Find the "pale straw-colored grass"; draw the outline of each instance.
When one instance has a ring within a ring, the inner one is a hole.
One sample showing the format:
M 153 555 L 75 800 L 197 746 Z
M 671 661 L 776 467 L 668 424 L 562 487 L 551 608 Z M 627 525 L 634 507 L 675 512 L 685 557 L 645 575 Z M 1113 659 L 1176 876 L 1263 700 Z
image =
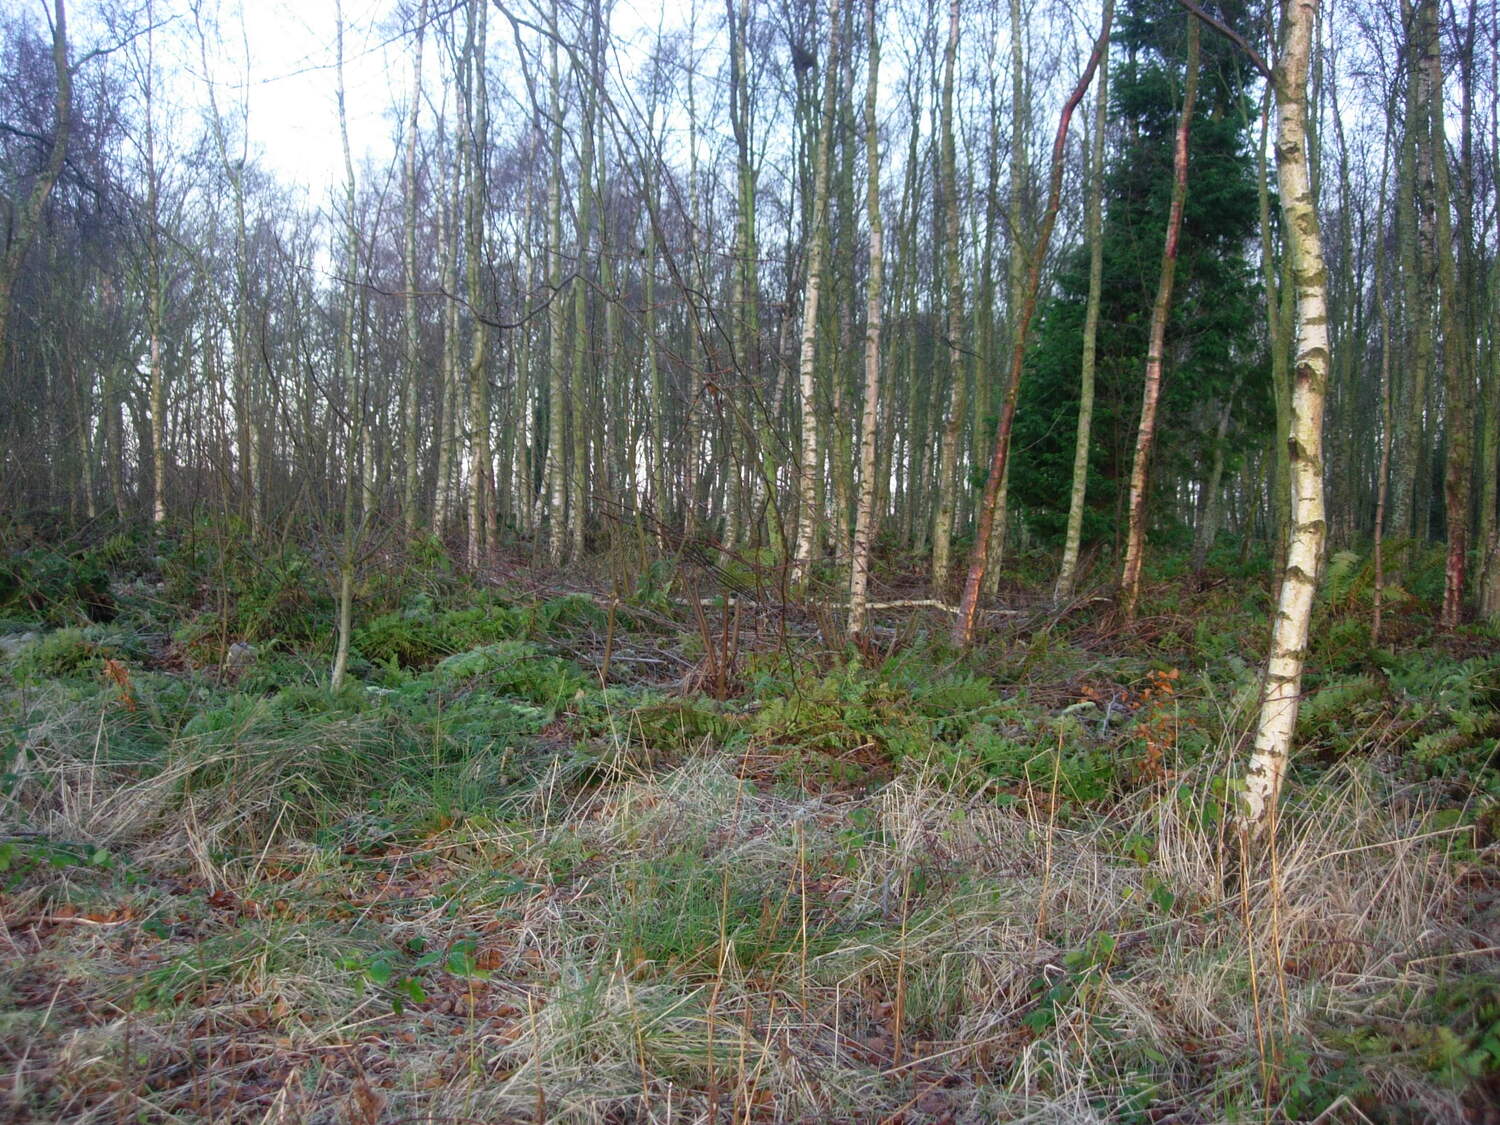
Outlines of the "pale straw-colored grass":
M 1365 766 L 1332 769 L 1315 791 L 1292 791 L 1272 849 L 1243 842 L 1203 813 L 1229 753 L 1102 810 L 1067 812 L 1044 791 L 1009 809 L 913 767 L 870 796 L 801 793 L 742 776 L 743 762 L 709 748 L 661 772 L 627 766 L 583 789 L 556 763 L 502 821 L 459 821 L 392 862 L 391 881 L 441 863 L 429 900 L 394 911 L 315 909 L 354 868 L 284 831 L 288 792 L 308 776 L 287 745 L 179 740 L 150 772 L 94 751 L 88 713 L 56 703 L 50 723 L 34 727 L 5 815 L 23 830 L 116 846 L 146 873 L 181 869 L 243 897 L 311 904 L 305 923 L 245 916 L 172 939 L 159 952 L 199 964 L 179 996 L 130 1012 L 147 972 L 115 930 L 60 933 L 43 959 L 61 991 L 97 1008 L 94 1021 L 71 1009 L 8 1024 L 8 1049 L 25 1071 L 6 1095 L 19 1107 L 41 1081 L 77 1120 L 502 1121 L 968 1121 L 1105 1122 L 1153 1108 L 1180 1121 L 1296 1119 L 1295 1083 L 1348 1064 L 1376 1097 L 1413 1107 L 1405 1119 L 1461 1120 L 1460 1095 L 1412 1051 L 1350 1055 L 1350 1030 L 1382 1034 L 1434 1021 L 1434 1003 L 1456 975 L 1494 976 L 1494 935 L 1476 932 L 1461 881 L 1496 858 L 1419 805 L 1394 806 Z M 343 953 L 447 946 L 467 934 L 493 946 L 492 968 L 467 983 L 430 969 L 431 1000 L 400 1013 L 339 965 Z M 11 908 L 38 913 L 60 897 L 56 884 L 18 895 Z M 150 885 L 132 892 L 144 911 L 164 909 Z M 487 897 L 485 871 L 520 886 Z M 0 986 L 19 997 L 25 983 L 7 969 Z M 249 1083 L 260 1093 L 247 1104 L 228 1095 Z M 247 1009 L 267 1014 L 252 1027 L 234 1024 Z M 1352 1101 L 1330 1118 L 1356 1121 Z M 341 753 L 366 745 L 356 730 Z

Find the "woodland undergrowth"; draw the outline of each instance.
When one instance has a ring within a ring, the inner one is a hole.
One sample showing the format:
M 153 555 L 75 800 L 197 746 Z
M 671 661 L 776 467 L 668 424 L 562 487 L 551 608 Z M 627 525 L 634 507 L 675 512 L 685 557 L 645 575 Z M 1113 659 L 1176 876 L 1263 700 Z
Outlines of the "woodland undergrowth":
M 948 650 L 940 610 L 886 609 L 863 651 L 842 643 L 834 611 L 736 595 L 662 564 L 567 578 L 514 568 L 463 577 L 430 542 L 370 569 L 361 592 L 349 683 L 327 690 L 333 602 L 318 558 L 293 549 L 255 555 L 201 526 L 161 542 L 126 533 L 88 545 L 12 544 L 0 583 L 0 1107 L 18 1121 L 783 1121 L 922 1122 L 1500 1121 L 1499 654 L 1493 629 L 1438 633 L 1433 611 L 1442 562 L 1409 548 L 1381 640 L 1370 640 L 1368 560 L 1336 556 L 1325 580 L 1293 773 L 1272 846 L 1240 840 L 1232 818 L 1270 601 L 1263 568 L 1239 567 L 1231 549 L 1203 576 L 1159 560 L 1136 625 L 1124 628 L 1097 594 L 1056 609 L 1032 597 L 1046 561 L 1021 559 L 974 652 Z

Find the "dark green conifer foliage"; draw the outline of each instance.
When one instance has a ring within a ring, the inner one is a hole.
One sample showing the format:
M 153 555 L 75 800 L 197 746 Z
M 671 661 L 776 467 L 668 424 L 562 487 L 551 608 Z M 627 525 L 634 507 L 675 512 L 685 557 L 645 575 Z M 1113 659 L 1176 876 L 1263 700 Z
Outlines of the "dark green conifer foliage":
M 1254 75 L 1223 37 L 1203 36 L 1199 102 L 1190 138 L 1189 183 L 1170 324 L 1158 446 L 1153 480 L 1205 479 L 1214 449 L 1216 404 L 1235 396 L 1229 440 L 1237 451 L 1263 436 L 1269 423 L 1268 365 L 1261 333 L 1263 292 L 1249 258 L 1258 226 L 1255 168 L 1250 146 L 1256 112 L 1251 98 Z M 1112 157 L 1106 172 L 1103 281 L 1097 357 L 1096 396 L 1084 542 L 1111 538 L 1129 473 L 1150 319 L 1171 192 L 1173 135 L 1180 106 L 1186 36 L 1182 8 L 1171 0 L 1130 0 L 1115 38 L 1110 123 Z M 1033 530 L 1045 539 L 1060 539 L 1066 527 L 1079 391 L 1083 322 L 1088 289 L 1088 247 L 1079 246 L 1067 253 L 1040 321 L 1017 415 L 1012 496 Z M 1227 12 L 1231 24 L 1248 25 L 1243 12 Z

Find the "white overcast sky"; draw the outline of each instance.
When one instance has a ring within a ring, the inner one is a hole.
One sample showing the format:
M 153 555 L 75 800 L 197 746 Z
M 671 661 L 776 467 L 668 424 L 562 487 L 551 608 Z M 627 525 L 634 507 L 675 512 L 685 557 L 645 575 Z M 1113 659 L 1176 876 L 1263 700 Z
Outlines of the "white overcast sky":
M 333 0 L 199 0 L 209 38 L 208 75 L 204 74 L 190 0 L 154 0 L 157 23 L 164 25 L 155 46 L 165 97 L 187 112 L 178 123 L 186 131 L 197 127 L 190 117 L 207 104 L 205 78 L 213 80 L 224 116 L 236 119 L 242 99 L 248 101 L 250 151 L 283 182 L 303 186 L 315 202 L 344 178 L 336 106 L 336 38 L 340 6 Z M 346 101 L 356 168 L 366 152 L 382 164 L 395 158 L 393 112 L 406 104 L 410 88 L 412 43 L 395 25 L 396 0 L 344 0 Z M 617 50 L 635 56 L 659 26 L 687 26 L 690 0 L 615 0 L 611 24 Z M 75 0 L 68 11 L 75 56 L 108 36 L 101 28 L 101 13 L 112 8 L 111 0 Z M 428 98 L 436 93 L 441 66 L 432 34 L 427 35 L 424 84 Z M 491 11 L 491 56 L 510 57 L 510 28 Z M 699 27 L 705 29 L 720 11 L 713 0 L 697 0 Z M 40 27 L 51 0 L 25 0 Z M 708 32 L 700 30 L 700 50 L 707 46 Z M 492 106 L 492 112 L 508 113 L 508 106 Z M 130 0 L 143 8 L 147 0 Z
M 206 104 L 206 79 L 214 81 L 224 115 L 236 119 L 242 99 L 248 101 L 250 152 L 283 183 L 303 187 L 313 205 L 322 204 L 344 177 L 337 123 L 335 53 L 339 6 L 336 0 L 152 0 L 161 30 L 156 45 L 163 100 L 176 103 L 183 145 L 198 126 L 196 116 Z M 343 0 L 348 118 L 357 171 L 367 153 L 379 168 L 398 157 L 392 114 L 409 98 L 411 44 L 395 25 L 396 0 Z M 711 77 L 719 61 L 716 27 L 723 11 L 719 0 L 613 0 L 611 26 L 616 59 L 630 67 L 641 64 L 658 29 L 687 28 L 692 8 L 697 8 L 700 100 L 713 97 Z M 102 12 L 145 7 L 147 0 L 72 0 L 69 16 L 75 56 L 108 36 L 100 28 Z M 898 99 L 903 62 L 899 36 L 883 50 L 882 99 Z M 988 66 L 1005 65 L 1007 28 L 995 28 L 996 41 L 972 48 Z M 491 57 L 511 58 L 510 29 L 491 9 Z M 196 1 L 204 14 L 209 38 L 208 76 L 204 74 L 191 8 Z M 432 97 L 441 66 L 431 34 L 427 40 L 424 86 Z M 508 105 L 492 104 L 492 112 L 502 119 L 524 95 L 518 79 L 515 90 L 494 90 Z M 51 0 L 22 0 L 42 25 Z M 1086 18 L 1068 30 L 1080 42 L 1093 33 Z M 893 0 L 885 5 L 888 17 L 909 0 Z M 1046 0 L 1029 0 L 1037 10 L 1050 8 Z M 1070 57 L 1065 69 L 1073 71 L 1082 61 Z
M 209 57 L 221 90 L 230 99 L 237 98 L 243 78 L 243 44 L 249 44 L 249 133 L 251 146 L 284 181 L 299 183 L 315 197 L 343 178 L 336 103 L 336 55 L 337 5 L 331 0 L 244 0 L 243 6 L 230 0 L 221 7 L 220 28 L 226 50 L 222 58 Z M 345 0 L 344 7 L 346 104 L 356 164 L 365 150 L 386 159 L 392 153 L 390 110 L 406 100 L 411 61 L 401 38 L 389 43 L 393 29 L 382 25 L 392 6 L 389 0 Z M 239 22 L 241 9 L 244 16 L 243 40 Z

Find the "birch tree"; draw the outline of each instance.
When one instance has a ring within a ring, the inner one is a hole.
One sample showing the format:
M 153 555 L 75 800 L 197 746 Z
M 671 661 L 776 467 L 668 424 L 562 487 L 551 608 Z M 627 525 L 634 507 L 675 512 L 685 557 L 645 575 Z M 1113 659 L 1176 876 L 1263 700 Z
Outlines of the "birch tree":
M 1245 779 L 1244 821 L 1255 830 L 1272 825 L 1295 730 L 1311 614 L 1325 538 L 1322 423 L 1330 359 L 1327 326 L 1327 279 L 1309 157 L 1307 84 L 1318 0 L 1288 0 L 1284 14 L 1279 60 L 1273 75 L 1277 109 L 1276 154 L 1278 185 L 1291 279 L 1295 288 L 1296 344 L 1291 405 L 1291 528 L 1266 667 L 1253 748 Z
M 840 0 L 830 0 L 828 48 L 824 62 L 824 86 L 820 110 L 812 207 L 808 230 L 807 271 L 804 285 L 799 362 L 799 414 L 801 461 L 798 470 L 799 506 L 798 533 L 790 577 L 792 586 L 800 586 L 809 574 L 820 533 L 822 514 L 819 508 L 818 470 L 820 463 L 816 393 L 816 350 L 820 301 L 824 277 L 824 261 L 827 251 L 827 224 L 830 154 L 832 144 L 839 64 L 841 13 Z
M 548 441 L 544 473 L 548 515 L 548 556 L 554 567 L 565 561 L 570 540 L 567 525 L 567 482 L 566 435 L 568 374 L 565 335 L 565 306 L 558 293 L 562 285 L 561 208 L 563 140 L 563 105 L 560 85 L 558 47 L 558 3 L 554 0 L 549 13 L 549 80 L 551 115 L 551 137 L 548 188 L 549 385 L 548 402 Z
M 469 566 L 476 569 L 483 559 L 487 482 L 490 466 L 490 405 L 487 369 L 488 333 L 484 319 L 477 315 L 483 304 L 480 264 L 485 248 L 486 185 L 489 156 L 486 60 L 487 0 L 471 0 L 467 14 L 465 50 L 465 120 L 462 127 L 468 140 L 468 178 L 465 202 L 465 278 L 467 303 L 472 313 L 468 379 L 471 462 L 467 556 Z
M 419 473 L 420 366 L 417 306 L 416 224 L 417 212 L 417 159 L 422 81 L 423 50 L 427 18 L 427 0 L 420 0 L 416 18 L 416 32 L 413 56 L 411 90 L 406 127 L 406 146 L 403 169 L 403 233 L 402 260 L 404 291 L 402 307 L 403 323 L 404 367 L 402 389 L 404 408 L 402 415 L 404 458 L 402 507 L 407 535 L 415 533 L 419 514 Z
M 864 394 L 860 433 L 860 477 L 852 555 L 849 603 L 849 632 L 857 640 L 866 630 L 871 546 L 875 523 L 876 475 L 876 433 L 880 407 L 880 396 L 884 226 L 881 215 L 879 192 L 880 151 L 878 134 L 877 103 L 880 48 L 876 18 L 876 0 L 865 0 L 865 22 L 868 52 L 864 115 L 865 144 L 867 157 L 866 209 L 869 228 L 869 256 L 866 304 L 866 332 L 864 354 Z
M 336 650 L 330 677 L 330 689 L 337 692 L 342 686 L 347 667 L 352 631 L 352 612 L 356 546 L 358 537 L 356 492 L 359 476 L 357 445 L 361 424 L 361 397 L 355 351 L 355 321 L 357 300 L 358 244 L 355 177 L 350 145 L 345 93 L 344 54 L 344 25 L 341 0 L 336 3 L 336 102 L 345 176 L 344 191 L 343 295 L 344 305 L 339 338 L 340 372 L 344 388 L 344 418 L 342 539 L 338 559 L 337 618 Z
M 1091 144 L 1084 171 L 1087 183 L 1086 218 L 1086 237 L 1090 246 L 1089 288 L 1086 306 L 1081 365 L 1080 395 L 1068 519 L 1062 560 L 1054 589 L 1054 601 L 1060 603 L 1071 596 L 1076 578 L 1087 489 L 1089 454 L 1091 442 L 1098 329 L 1101 301 L 1104 249 L 1102 211 L 1106 125 L 1108 105 L 1108 37 L 1100 59 Z

